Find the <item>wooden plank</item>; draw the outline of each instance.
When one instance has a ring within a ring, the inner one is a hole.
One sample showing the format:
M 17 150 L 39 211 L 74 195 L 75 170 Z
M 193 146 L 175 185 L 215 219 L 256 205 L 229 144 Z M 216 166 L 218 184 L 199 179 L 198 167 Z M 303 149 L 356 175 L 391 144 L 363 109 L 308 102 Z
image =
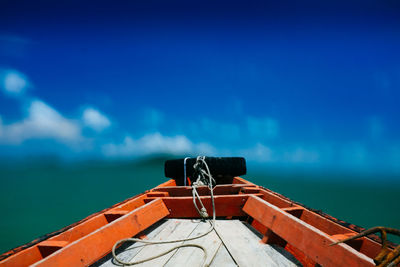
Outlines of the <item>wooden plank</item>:
M 147 196 L 144 194 L 140 196 L 125 202 L 113 208 L 112 210 L 126 210 L 131 211 L 145 204 L 144 200 Z
M 255 184 L 248 181 L 240 177 L 234 177 L 232 183 L 233 184 L 244 184 L 251 185 L 255 185 Z
M 145 244 L 140 242 L 136 242 L 134 243 L 125 243 L 129 245 L 123 245 L 119 248 L 116 251 L 118 258 L 122 261 L 129 261 L 136 255 L 144 248 Z M 143 232 L 146 236 L 142 239 L 151 240 L 157 236 L 161 231 L 167 227 L 170 227 L 175 224 L 173 219 L 162 220 L 161 224 L 157 224 L 150 227 Z M 98 262 L 91 266 L 93 267 L 111 267 L 120 266 L 113 258 L 111 253 L 110 253 Z
M 171 179 L 157 186 L 156 188 L 171 186 L 176 186 L 176 181 L 173 179 Z
M 187 247 L 185 248 L 180 248 L 169 260 L 165 266 L 171 266 L 169 267 L 178 266 L 202 266 L 203 261 L 204 257 L 204 253 L 201 249 L 193 247 Z M 222 242 L 214 230 L 205 236 L 198 239 L 193 240 L 184 242 L 183 244 L 196 244 L 202 246 L 206 249 L 207 253 L 207 258 L 205 262 L 207 263 L 211 262 L 215 255 Z M 196 229 L 191 233 L 189 237 L 194 237 L 203 234 L 209 230 L 211 226 L 209 222 L 200 222 Z
M 320 215 L 308 210 L 304 210 L 300 218 L 303 221 L 313 226 L 330 235 L 343 234 L 358 234 L 353 230 L 351 230 L 339 224 Z M 381 244 L 377 242 L 366 237 L 364 237 L 352 242 L 347 242 L 347 244 L 357 250 L 371 258 L 375 257 L 379 253 L 381 249 Z
M 170 197 L 175 196 L 192 196 L 192 187 L 190 186 L 173 186 L 169 187 L 155 188 L 150 191 L 155 192 L 168 192 Z M 249 185 L 242 184 L 232 185 L 234 184 L 229 184 L 227 185 L 216 185 L 213 190 L 213 194 L 216 195 L 227 195 L 236 194 L 240 191 L 242 187 L 245 187 Z M 199 186 L 198 188 L 197 186 L 197 191 L 200 196 L 206 196 L 210 195 L 210 191 L 208 186 Z
M 268 191 L 264 189 L 260 189 L 260 193 L 263 195 L 262 198 L 263 199 L 272 204 L 280 208 L 285 208 L 294 206 L 297 205 L 287 199 L 285 199 L 281 197 L 275 193 L 271 191 Z
M 291 215 L 262 199 L 258 197 L 250 196 L 243 209 L 245 212 L 268 228 L 293 246 L 297 248 L 318 263 L 324 266 L 375 266 L 372 259 L 344 244 L 339 244 L 335 246 L 328 246 L 335 241 L 329 235 Z
M 226 248 L 222 242 L 220 246 L 221 247 L 219 247 L 215 256 L 209 266 L 212 267 L 222 267 L 220 266 L 229 267 L 234 267 L 238 266 L 233 259 Z
M 281 254 L 286 258 L 293 263 L 298 266 L 302 266 L 302 264 L 297 260 L 295 256 L 293 256 L 290 252 L 286 250 L 285 242 L 282 238 L 282 241 L 284 241 L 284 244 L 275 243 L 269 244 L 271 243 L 267 243 L 270 246 L 265 246 L 267 252 L 271 249 L 270 248 Z M 259 232 L 250 224 L 246 222 L 242 222 L 244 226 L 248 228 L 251 232 L 257 236 L 260 241 L 258 241 L 265 244 L 266 242 L 263 242 L 263 237 L 264 239 L 265 235 L 264 236 Z M 276 236 L 279 238 L 281 237 Z
M 68 245 L 68 242 L 66 241 L 44 241 L 40 243 L 39 242 L 38 247 L 40 252 L 43 257 L 45 257 L 64 247 Z
M 214 197 L 216 212 L 216 216 L 246 216 L 242 209 L 245 203 L 250 195 L 242 194 L 240 195 L 222 195 Z M 169 218 L 198 218 L 199 216 L 198 212 L 194 206 L 192 197 L 161 197 L 167 207 L 170 213 Z M 202 196 L 201 199 L 210 217 L 212 216 L 212 211 L 211 196 Z M 144 201 L 152 201 L 150 198 Z
M 248 194 L 255 194 L 260 192 L 260 188 L 259 190 L 258 186 L 245 186 L 247 187 L 242 187 L 241 189 L 241 193 Z
M 107 211 L 104 215 L 106 218 L 108 223 L 109 223 L 129 213 L 129 211 L 128 210 L 114 209 L 113 210 Z
M 169 193 L 167 192 L 154 192 L 156 191 L 152 192 L 146 193 L 146 196 L 149 198 L 167 197 L 169 196 Z
M 341 234 L 353 233 L 357 234 L 358 232 L 354 231 L 354 230 L 339 224 L 335 218 L 331 217 L 333 220 L 327 218 L 327 215 L 323 216 L 307 209 L 303 207 L 305 209 L 299 213 L 296 214 L 301 216 L 299 217 L 292 213 L 292 214 L 301 219 L 301 220 L 330 235 Z M 356 242 L 346 243 L 352 247 L 371 258 L 375 257 L 379 253 L 381 249 L 380 243 L 370 239 L 370 238 L 363 237 Z M 280 208 L 285 209 L 289 209 L 292 207 L 300 207 L 296 204 L 290 200 L 277 193 L 265 188 L 259 191 L 263 194 L 262 199 Z
M 288 259 L 270 245 L 260 243 L 260 238 L 252 232 L 238 220 L 233 220 L 223 221 L 217 221 L 216 228 L 218 234 L 231 255 L 235 261 L 240 266 L 260 266 L 260 264 L 266 266 L 295 266 L 297 265 Z
M 163 200 L 155 200 L 151 202 L 104 226 L 99 229 L 59 250 L 46 258 L 34 264 L 33 266 L 84 266 L 89 265 L 108 253 L 116 242 L 121 239 L 130 237 L 135 235 L 161 219 L 165 217 L 169 214 L 168 210 L 162 201 Z
M 172 227 L 166 227 L 152 240 L 157 241 L 177 240 L 185 238 L 189 236 L 198 225 L 198 222 L 190 220 L 174 220 Z M 139 261 L 157 255 L 174 247 L 183 243 L 184 242 L 173 242 L 175 243 L 164 244 L 160 244 L 150 245 L 145 247 L 134 257 L 129 261 L 132 262 Z M 158 266 L 162 266 L 177 252 L 175 251 L 168 254 L 150 261 L 145 262 L 139 265 L 142 267 L 145 266 L 151 266 L 149 267 Z

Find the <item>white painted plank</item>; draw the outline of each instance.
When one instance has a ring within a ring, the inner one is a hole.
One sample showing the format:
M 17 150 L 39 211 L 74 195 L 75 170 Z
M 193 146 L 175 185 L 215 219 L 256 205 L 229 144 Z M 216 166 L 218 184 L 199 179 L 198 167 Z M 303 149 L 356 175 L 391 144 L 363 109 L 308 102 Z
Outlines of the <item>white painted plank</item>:
M 202 266 L 204 259 L 204 253 L 201 249 L 194 247 L 187 247 L 183 248 L 180 248 L 169 260 L 165 266 L 171 267 L 176 266 L 189 266 L 193 267 L 198 266 Z M 207 258 L 205 262 L 208 263 L 213 259 L 216 253 L 222 242 L 215 232 L 213 231 L 201 238 L 189 241 L 186 241 L 182 244 L 194 244 L 199 245 L 205 248 L 207 252 Z M 205 233 L 209 230 L 211 226 L 209 222 L 200 222 L 199 224 L 189 237 L 193 237 L 198 236 Z
M 222 242 L 214 258 L 209 266 L 212 267 L 222 267 L 220 266 L 229 267 L 236 267 L 237 265 L 234 261 L 226 248 Z
M 138 242 L 134 242 L 136 243 L 133 243 L 127 247 L 121 248 L 124 250 L 120 252 L 117 248 L 118 258 L 124 261 L 128 261 L 131 259 L 144 248 L 143 243 Z M 162 224 L 157 224 L 155 228 L 151 227 L 150 228 L 145 230 L 144 233 L 147 237 L 146 236 L 145 240 L 150 240 L 152 239 L 160 233 L 164 228 L 173 226 L 175 225 L 174 220 L 165 220 L 160 223 Z M 107 255 L 107 261 L 103 262 L 104 263 L 99 262 L 95 264 L 91 266 L 111 267 L 120 266 L 118 263 L 113 260 L 112 255 Z
M 273 244 L 269 244 L 269 245 L 264 246 L 266 251 L 271 254 L 275 254 L 274 250 L 292 262 L 297 266 L 302 266 L 302 265 L 291 253 L 287 251 L 283 248 L 277 245 Z M 261 233 L 260 233 L 249 224 L 246 222 L 242 222 L 245 227 L 246 227 L 260 239 L 258 240 L 261 240 L 263 236 Z
M 249 266 L 297 266 L 296 264 L 289 260 L 271 246 L 267 244 L 260 243 L 260 238 L 258 237 L 239 221 L 237 220 L 227 220 L 225 221 L 221 220 L 217 221 L 216 228 L 218 234 L 231 255 L 237 264 L 242 267 Z
M 198 221 L 186 220 L 174 220 L 174 227 L 166 227 L 154 238 L 151 240 L 157 240 L 161 241 L 182 239 L 188 237 L 198 225 Z M 129 261 L 132 262 L 139 261 L 157 255 L 174 247 L 183 243 L 184 242 L 174 242 L 176 243 L 162 244 L 150 245 L 145 247 L 136 255 Z M 140 267 L 147 266 L 163 266 L 174 254 L 176 251 L 163 256 L 157 258 L 153 260 L 145 262 L 141 264 L 135 265 Z

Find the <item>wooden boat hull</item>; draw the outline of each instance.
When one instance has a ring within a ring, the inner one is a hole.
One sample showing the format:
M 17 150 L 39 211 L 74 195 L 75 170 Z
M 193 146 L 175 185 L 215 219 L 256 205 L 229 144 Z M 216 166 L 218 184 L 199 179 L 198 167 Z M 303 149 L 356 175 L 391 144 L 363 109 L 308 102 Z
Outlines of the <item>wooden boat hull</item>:
M 239 177 L 234 177 L 231 184 L 216 185 L 214 189 L 214 195 L 217 218 L 232 219 L 239 219 L 248 223 L 253 227 L 263 236 L 261 243 L 276 244 L 293 254 L 304 266 L 313 266 L 317 263 L 324 266 L 374 266 L 373 258 L 379 253 L 381 246 L 376 240 L 364 237 L 346 244 L 329 246 L 334 242 L 356 234 L 363 229 L 336 219 L 321 212 L 317 212 L 272 191 L 254 184 Z M 165 218 L 199 218 L 198 212 L 194 209 L 191 187 L 187 186 L 176 186 L 175 180 L 172 179 L 150 190 L 117 204 L 110 208 L 90 216 L 79 222 L 1 255 L 0 266 L 87 266 L 92 264 L 108 254 L 113 246 L 118 240 L 138 235 L 152 225 Z M 208 211 L 212 210 L 208 187 L 198 187 L 198 192 L 204 205 Z

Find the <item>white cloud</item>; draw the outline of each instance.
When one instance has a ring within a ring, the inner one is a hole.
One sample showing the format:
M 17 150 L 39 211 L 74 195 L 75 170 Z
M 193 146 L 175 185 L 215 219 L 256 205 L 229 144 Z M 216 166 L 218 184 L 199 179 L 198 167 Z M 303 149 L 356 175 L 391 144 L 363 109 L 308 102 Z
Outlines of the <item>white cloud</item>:
M 0 80 L 1 86 L 5 92 L 14 95 L 18 95 L 23 93 L 30 85 L 30 84 L 26 76 L 19 72 L 15 70 L 12 70 L 8 69 L 10 70 L 5 70 L 1 71 L 0 76 Z
M 83 113 L 82 119 L 85 125 L 95 130 L 96 131 L 101 131 L 110 126 L 111 124 L 110 120 L 103 114 L 98 111 L 98 110 L 91 108 L 86 108 Z
M 299 147 L 295 149 L 294 150 L 285 152 L 284 155 L 284 159 L 286 162 L 295 163 L 316 163 L 320 161 L 320 154 L 319 152 L 315 150 L 302 147 Z
M 248 130 L 251 136 L 255 137 L 268 138 L 274 138 L 278 136 L 279 134 L 279 125 L 277 121 L 277 120 L 268 117 L 262 118 L 247 117 L 247 124 Z
M 274 158 L 274 153 L 272 149 L 258 142 L 255 146 L 248 149 L 241 150 L 238 154 L 244 156 L 246 159 L 255 161 L 256 162 L 271 162 L 276 161 L 276 158 Z
M 29 139 L 51 139 L 56 140 L 62 143 L 70 144 L 82 141 L 81 130 L 78 123 L 72 120 L 67 119 L 64 117 L 54 109 L 43 102 L 37 100 L 31 102 L 28 111 L 28 117 L 21 121 L 6 125 L 1 125 L 0 138 L 0 142 L 11 144 L 19 144 Z
M 266 162 L 279 164 L 286 163 L 294 164 L 303 163 L 316 163 L 320 161 L 320 152 L 312 148 L 304 147 L 299 146 L 295 148 L 291 148 L 275 146 L 267 146 L 261 143 L 257 143 L 255 146 L 239 151 L 239 154 L 243 156 L 247 159 L 251 161 L 263 163 Z
M 144 155 L 161 153 L 182 154 L 192 154 L 194 153 L 209 154 L 214 152 L 214 147 L 204 143 L 194 144 L 186 137 L 182 135 L 172 136 L 164 136 L 157 132 L 146 135 L 136 140 L 129 136 L 125 137 L 124 141 L 120 144 L 114 144 L 112 143 L 104 145 L 102 148 L 104 155 L 114 157 L 139 156 Z

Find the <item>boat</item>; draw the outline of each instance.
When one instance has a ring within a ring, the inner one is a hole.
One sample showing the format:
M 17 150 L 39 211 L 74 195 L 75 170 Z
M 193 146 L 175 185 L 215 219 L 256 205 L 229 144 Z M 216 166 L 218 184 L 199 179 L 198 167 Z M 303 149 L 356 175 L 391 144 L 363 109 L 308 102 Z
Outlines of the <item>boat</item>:
M 320 211 L 309 208 L 280 194 L 251 182 L 241 177 L 246 174 L 246 163 L 244 158 L 236 157 L 224 158 L 198 157 L 165 161 L 165 175 L 169 179 L 154 188 L 125 200 L 64 228 L 9 251 L 0 256 L 0 266 L 123 266 L 127 265 L 150 266 L 376 266 L 397 266 L 400 261 L 400 247 L 386 240 L 386 232 L 382 227 L 376 230 L 384 233 L 381 240 L 377 235 L 369 236 L 365 229 L 335 218 Z

